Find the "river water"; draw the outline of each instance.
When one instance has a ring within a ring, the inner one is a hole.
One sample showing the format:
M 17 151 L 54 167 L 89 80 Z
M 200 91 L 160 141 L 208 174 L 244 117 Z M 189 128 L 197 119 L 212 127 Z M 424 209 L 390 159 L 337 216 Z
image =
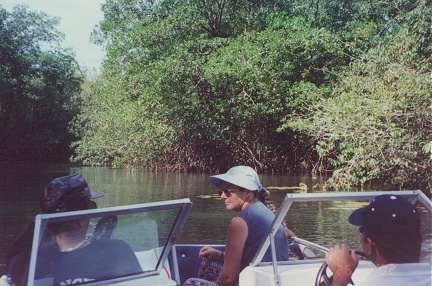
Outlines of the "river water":
M 102 192 L 105 196 L 96 200 L 98 207 L 106 207 L 185 198 L 192 200 L 193 206 L 182 233 L 176 243 L 219 244 L 224 244 L 227 226 L 230 220 L 236 214 L 227 211 L 216 194 L 217 190 L 207 180 L 208 174 L 192 174 L 156 173 L 140 170 L 114 169 L 105 167 L 79 167 L 67 165 L 16 165 L 2 164 L 0 170 L 0 275 L 5 274 L 5 262 L 7 250 L 19 235 L 24 232 L 28 225 L 39 211 L 39 196 L 46 185 L 56 177 L 80 172 L 86 179 L 92 190 Z M 301 203 L 292 206 L 286 218 L 291 229 L 300 237 L 320 244 L 326 247 L 330 247 L 337 243 L 347 243 L 350 247 L 360 249 L 358 229 L 346 222 L 351 211 L 361 206 L 361 202 L 337 204 L 333 202 L 322 202 L 320 203 Z M 276 175 L 260 175 L 262 184 L 270 189 L 272 199 L 277 207 L 280 206 L 287 192 L 296 192 L 292 188 L 297 187 L 301 184 L 306 184 L 308 192 L 312 192 L 319 179 L 308 176 Z M 423 236 L 425 240 L 422 259 L 430 262 L 431 252 L 431 223 L 429 215 L 423 226 Z

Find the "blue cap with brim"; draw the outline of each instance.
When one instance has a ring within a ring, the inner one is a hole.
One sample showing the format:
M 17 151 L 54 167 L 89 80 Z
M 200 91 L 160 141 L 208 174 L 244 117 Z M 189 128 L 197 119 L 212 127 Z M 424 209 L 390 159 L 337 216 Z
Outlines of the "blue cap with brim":
M 372 200 L 368 206 L 355 210 L 349 217 L 348 221 L 354 225 L 363 227 L 368 235 L 377 238 L 382 238 L 402 234 L 418 234 L 420 231 L 420 213 L 412 203 L 400 196 L 387 194 L 378 196 Z
M 255 190 L 259 191 L 264 190 L 268 192 L 261 184 L 258 176 L 254 169 L 248 166 L 237 166 L 229 169 L 226 173 L 217 175 L 211 176 L 207 179 L 216 187 L 221 189 L 221 182 L 224 181 L 240 187 L 248 190 L 255 191 Z

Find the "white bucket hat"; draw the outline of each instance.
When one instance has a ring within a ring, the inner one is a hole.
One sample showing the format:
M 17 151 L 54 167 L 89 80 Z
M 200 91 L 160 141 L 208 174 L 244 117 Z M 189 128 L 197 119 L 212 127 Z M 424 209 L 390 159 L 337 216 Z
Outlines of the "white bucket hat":
M 226 173 L 217 175 L 210 176 L 208 179 L 212 184 L 220 189 L 221 181 L 227 182 L 248 190 L 261 192 L 259 191 L 264 190 L 269 193 L 261 184 L 258 176 L 254 169 L 248 166 L 237 166 L 229 169 Z

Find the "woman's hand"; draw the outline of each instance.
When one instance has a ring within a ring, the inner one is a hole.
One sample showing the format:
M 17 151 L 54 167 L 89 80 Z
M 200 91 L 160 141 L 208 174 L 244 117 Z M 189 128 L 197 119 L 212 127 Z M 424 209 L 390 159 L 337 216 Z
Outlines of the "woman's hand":
M 199 257 L 200 257 L 204 260 L 217 260 L 221 258 L 222 256 L 222 251 L 215 249 L 214 248 L 209 246 L 204 246 L 206 247 L 201 248 L 199 252 Z

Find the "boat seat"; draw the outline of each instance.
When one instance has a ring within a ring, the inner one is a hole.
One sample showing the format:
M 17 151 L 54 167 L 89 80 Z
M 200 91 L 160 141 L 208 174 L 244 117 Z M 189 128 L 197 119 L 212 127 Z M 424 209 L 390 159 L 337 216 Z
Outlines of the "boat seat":
M 138 260 L 143 271 L 149 271 L 154 270 L 157 265 L 158 260 L 162 252 L 162 247 L 158 248 L 156 248 L 146 251 L 134 252 Z M 171 271 L 170 266 L 167 261 L 166 261 L 162 268 L 160 275 L 167 278 L 171 279 Z
M 199 250 L 205 245 L 188 245 L 176 244 L 175 246 L 180 276 L 181 285 L 189 278 L 194 278 L 198 277 L 198 273 L 200 268 L 202 259 L 199 256 Z M 224 245 L 211 246 L 219 250 L 224 251 L 225 247 Z M 170 255 L 169 259 L 169 263 L 172 270 L 173 268 L 172 255 Z

